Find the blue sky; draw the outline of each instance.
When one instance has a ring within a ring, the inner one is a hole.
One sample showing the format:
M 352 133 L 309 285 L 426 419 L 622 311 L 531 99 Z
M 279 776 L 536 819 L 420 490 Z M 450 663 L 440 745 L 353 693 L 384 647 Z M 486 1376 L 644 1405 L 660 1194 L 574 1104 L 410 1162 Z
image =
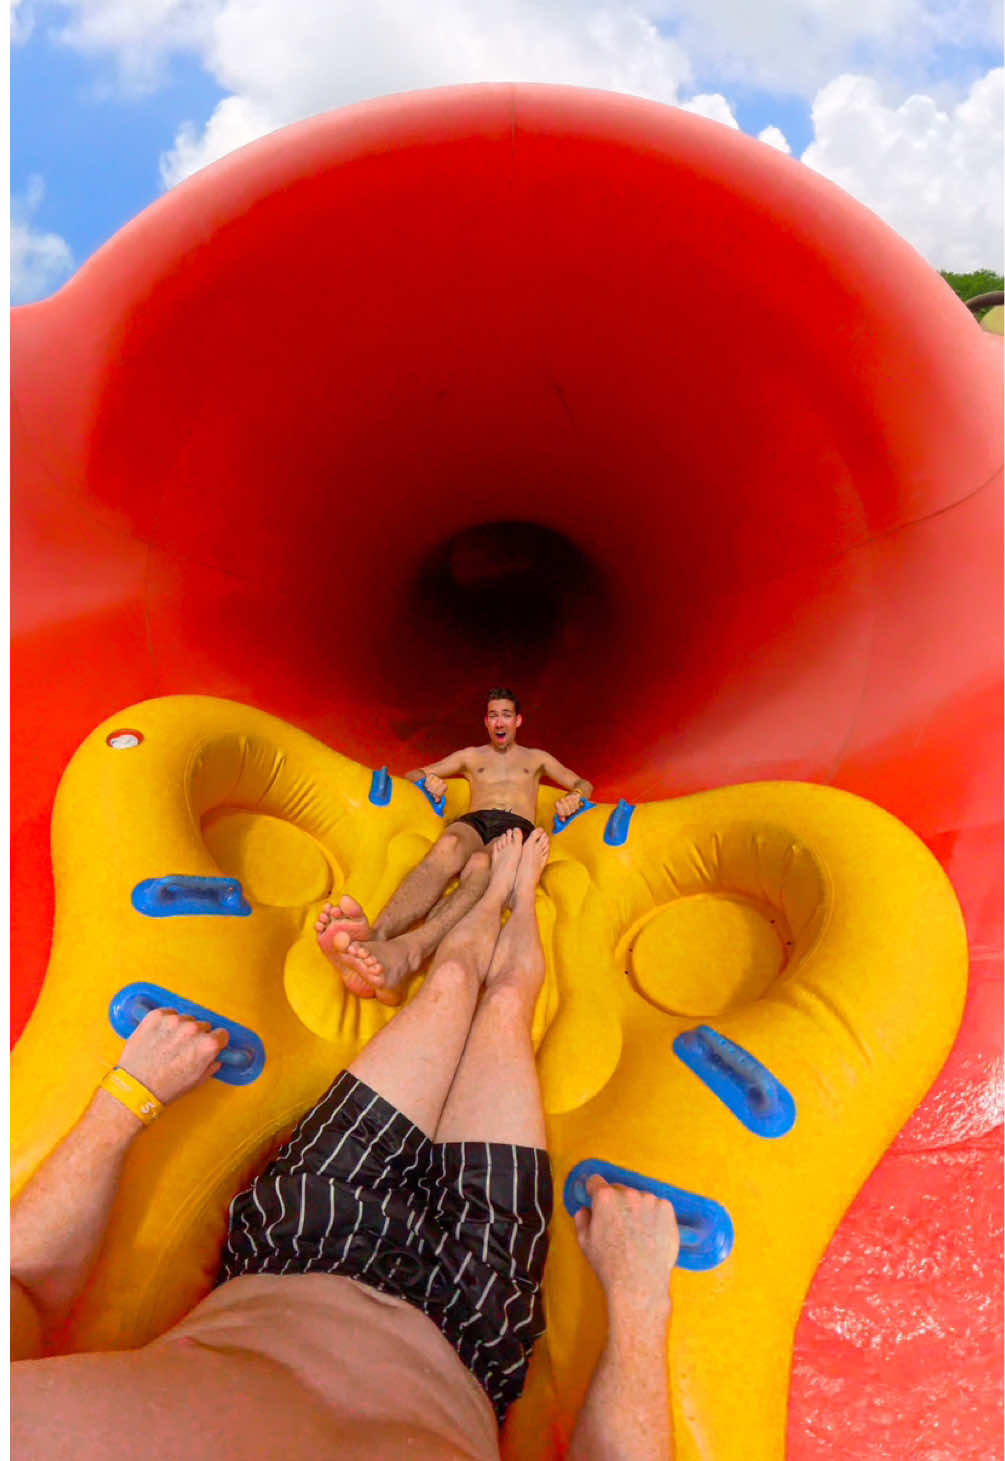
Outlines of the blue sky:
M 195 58 L 180 58 L 173 63 L 165 86 L 147 95 L 129 95 L 110 89 L 110 67 L 101 67 L 39 31 L 25 45 L 13 47 L 11 69 L 11 185 L 14 196 L 26 195 L 32 176 L 44 178 L 46 196 L 37 211 L 37 223 L 66 237 L 79 264 L 162 192 L 156 159 L 171 142 L 180 117 L 208 117 L 223 93 Z
M 481 80 L 549 80 L 629 91 L 686 107 L 789 151 L 873 207 L 939 268 L 1002 267 L 1002 85 L 1000 23 L 992 9 L 966 0 L 880 0 L 859 15 L 842 0 L 759 0 L 677 0 L 629 5 L 618 0 L 423 0 L 237 0 L 18 0 L 12 53 L 11 171 L 15 302 L 43 297 L 168 186 L 239 144 L 301 117 L 368 96 L 432 85 Z

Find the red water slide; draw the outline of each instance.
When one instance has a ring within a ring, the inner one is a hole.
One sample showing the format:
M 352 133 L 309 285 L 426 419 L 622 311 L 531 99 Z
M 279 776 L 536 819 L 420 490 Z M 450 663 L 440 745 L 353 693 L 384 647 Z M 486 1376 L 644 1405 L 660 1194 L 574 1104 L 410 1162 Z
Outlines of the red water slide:
M 48 823 L 58 777 L 77 744 L 106 715 L 146 696 L 205 692 L 255 704 L 304 728 L 358 760 L 399 770 L 477 736 L 483 690 L 512 681 L 527 702 L 525 735 L 595 780 L 600 798 L 654 799 L 747 779 L 794 778 L 840 785 L 880 803 L 918 832 L 945 865 L 966 913 L 973 968 L 964 1028 L 939 1082 L 853 1205 L 815 1280 L 797 1336 L 789 1422 L 790 1461 L 988 1461 L 998 1448 L 1001 1328 L 1001 341 L 985 334 L 933 270 L 874 216 L 800 164 L 717 124 L 627 97 L 548 87 L 497 85 L 393 97 L 301 123 L 224 159 L 164 197 L 114 237 L 52 300 L 14 310 L 14 1035 L 23 1027 L 44 974 L 51 923 Z

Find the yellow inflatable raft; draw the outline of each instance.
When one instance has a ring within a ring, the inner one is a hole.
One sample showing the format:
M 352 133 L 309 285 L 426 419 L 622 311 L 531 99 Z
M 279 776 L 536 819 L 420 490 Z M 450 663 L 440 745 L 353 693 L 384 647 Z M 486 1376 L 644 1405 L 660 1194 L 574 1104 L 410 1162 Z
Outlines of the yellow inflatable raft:
M 831 1234 L 880 1155 L 934 1080 L 952 1044 L 965 1001 L 967 945 L 956 899 L 940 867 L 914 835 L 885 812 L 849 794 L 813 785 L 763 782 L 633 808 L 592 807 L 556 834 L 538 900 L 548 971 L 534 1026 L 558 1197 L 545 1289 L 548 1329 L 506 1430 L 505 1454 L 527 1460 L 561 1451 L 604 1339 L 603 1297 L 577 1245 L 563 1190 L 574 1207 L 581 1162 L 606 1162 L 695 1199 L 673 1285 L 675 1311 L 668 1359 L 679 1461 L 773 1461 L 783 1455 L 790 1353 L 803 1298 Z M 14 1187 L 19 1187 L 75 1121 L 122 1047 L 121 1028 L 162 990 L 233 1022 L 232 1065 L 161 1118 L 133 1148 L 101 1262 L 71 1326 L 68 1348 L 138 1346 L 179 1319 L 212 1285 L 230 1197 L 393 1010 L 349 996 L 316 946 L 312 928 L 321 902 L 345 888 L 374 911 L 428 848 L 444 824 L 417 787 L 361 767 L 272 716 L 225 700 L 181 696 L 137 704 L 98 728 L 71 761 L 52 818 L 57 913 L 50 967 L 36 1010 L 13 1056 Z M 450 783 L 446 819 L 465 811 L 466 784 Z M 549 827 L 557 792 L 542 790 L 538 820 Z

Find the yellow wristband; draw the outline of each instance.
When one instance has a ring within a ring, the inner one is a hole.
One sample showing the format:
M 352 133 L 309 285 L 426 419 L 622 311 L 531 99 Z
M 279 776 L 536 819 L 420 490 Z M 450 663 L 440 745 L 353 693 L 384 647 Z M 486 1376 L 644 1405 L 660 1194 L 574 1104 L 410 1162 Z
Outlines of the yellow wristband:
M 163 1104 L 138 1080 L 120 1067 L 114 1067 L 102 1080 L 101 1087 L 114 1097 L 142 1121 L 144 1125 L 149 1125 L 164 1109 Z

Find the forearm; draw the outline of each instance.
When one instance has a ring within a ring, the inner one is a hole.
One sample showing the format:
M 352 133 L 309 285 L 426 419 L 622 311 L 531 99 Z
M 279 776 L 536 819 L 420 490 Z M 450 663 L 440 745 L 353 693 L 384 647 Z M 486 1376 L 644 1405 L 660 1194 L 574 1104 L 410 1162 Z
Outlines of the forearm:
M 438 761 L 429 763 L 405 773 L 407 779 L 414 783 L 430 776 L 440 777 L 444 779 L 462 774 L 464 767 L 464 753 L 456 752 Z
M 610 1316 L 608 1337 L 575 1428 L 568 1453 L 569 1461 L 672 1461 L 673 1455 L 666 1348 L 669 1313 L 655 1315 L 651 1312 L 633 1314 L 613 1312 Z
M 584 800 L 589 799 L 593 791 L 593 784 L 584 778 L 580 777 L 572 770 L 564 766 L 553 757 L 546 755 L 542 767 L 544 776 L 550 781 L 569 793 L 579 793 Z
M 143 1127 L 139 1119 L 106 1091 L 98 1090 L 80 1121 L 36 1172 L 14 1202 L 11 1213 L 11 1276 L 23 1287 L 37 1309 L 46 1331 L 64 1321 L 81 1292 L 98 1256 L 129 1147 Z

